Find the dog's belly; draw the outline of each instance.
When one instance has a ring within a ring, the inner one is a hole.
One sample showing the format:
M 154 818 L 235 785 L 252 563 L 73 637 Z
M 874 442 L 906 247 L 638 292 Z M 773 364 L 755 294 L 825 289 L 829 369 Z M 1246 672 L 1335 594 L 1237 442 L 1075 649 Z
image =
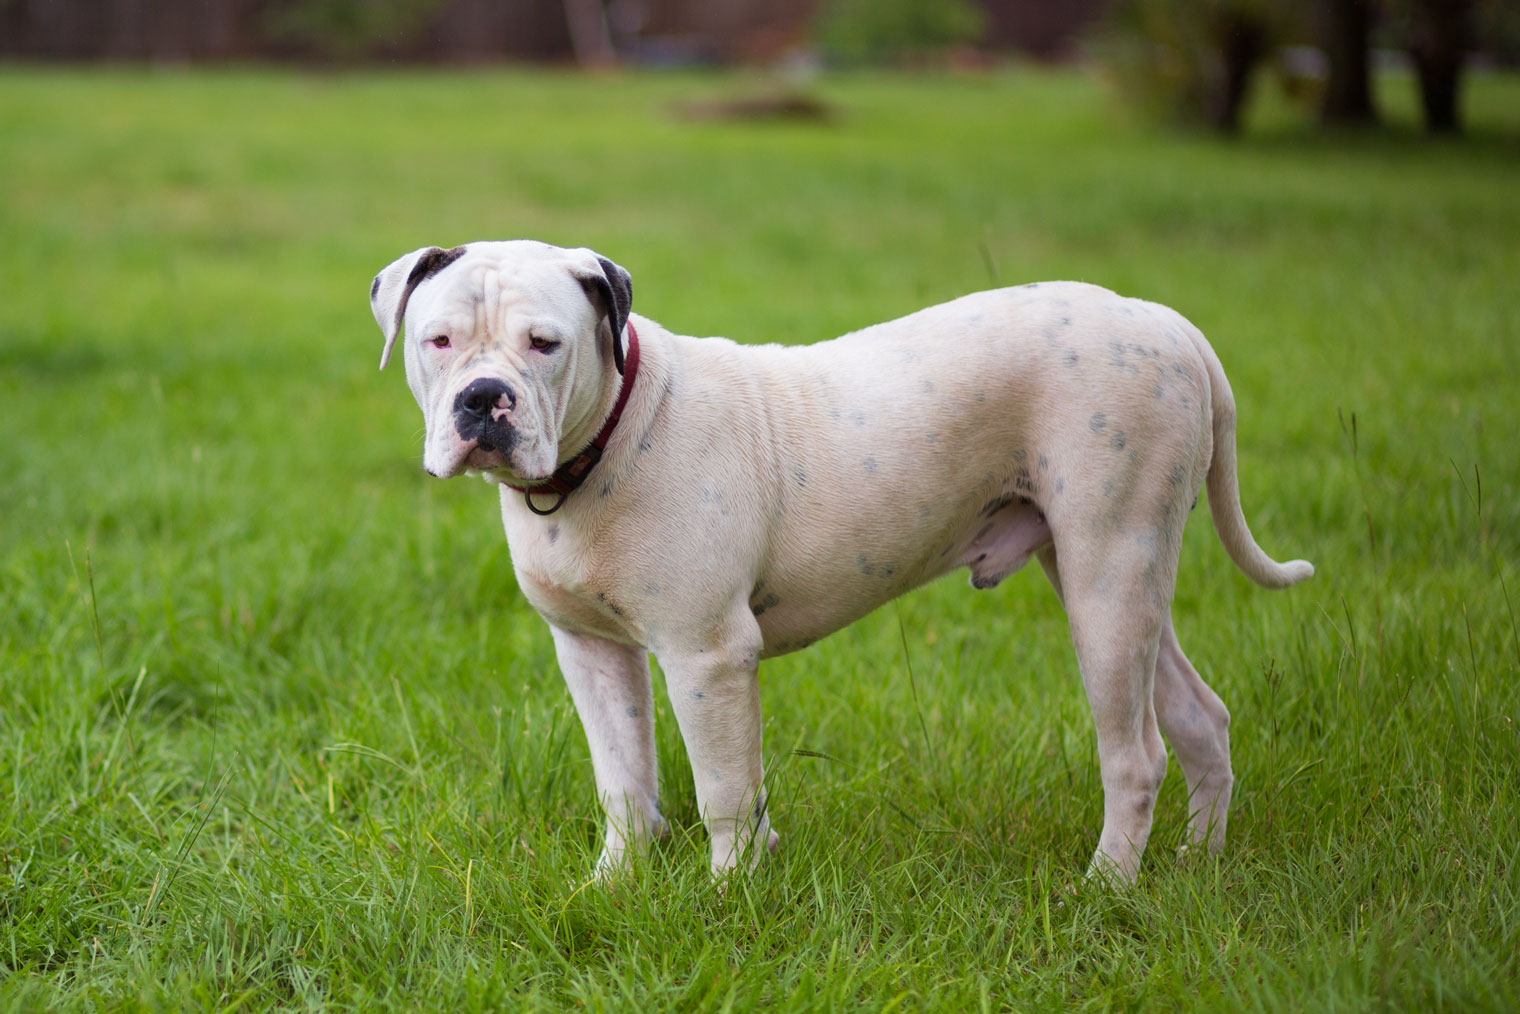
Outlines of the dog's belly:
M 1077 502 L 1106 501 L 1114 511 L 1149 510 L 1129 496 L 1144 471 L 1193 470 L 1198 434 L 1207 430 L 1207 396 L 1193 346 L 1176 327 L 1176 314 L 1086 286 L 1057 285 L 1045 294 L 1007 290 L 979 295 L 818 346 L 773 352 L 769 390 L 779 486 L 767 553 L 750 600 L 770 656 L 794 650 L 841 628 L 910 589 L 966 565 L 976 588 L 991 588 L 1025 564 Z
M 877 564 L 862 552 L 853 559 L 815 560 L 808 573 L 796 574 L 776 569 L 761 577 L 751 596 L 750 607 L 763 636 L 763 656 L 770 657 L 798 650 L 846 626 L 908 590 L 962 567 L 969 567 L 974 588 L 991 588 L 1023 567 L 1036 550 L 1050 541 L 1050 529 L 1042 512 L 1032 502 L 997 501 L 937 550 L 925 553 L 923 547 L 902 547 L 898 553 L 878 544 Z

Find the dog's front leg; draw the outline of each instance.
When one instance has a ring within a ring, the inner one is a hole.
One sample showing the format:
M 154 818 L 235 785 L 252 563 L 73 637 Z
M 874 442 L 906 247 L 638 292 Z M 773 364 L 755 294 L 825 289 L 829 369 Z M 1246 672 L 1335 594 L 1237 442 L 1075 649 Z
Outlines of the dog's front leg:
M 710 836 L 712 873 L 718 876 L 736 867 L 752 868 L 762 856 L 761 843 L 773 852 L 779 839 L 770 829 L 763 779 L 761 712 L 756 668 L 763 640 L 747 607 L 700 643 L 657 651 L 692 767 L 700 812 Z
M 642 852 L 652 837 L 666 834 L 666 823 L 659 813 L 653 706 L 648 657 L 645 650 L 551 627 L 560 665 L 588 739 L 599 797 L 607 818 L 604 848 L 596 867 L 597 877 L 606 877 L 623 866 L 634 855 Z

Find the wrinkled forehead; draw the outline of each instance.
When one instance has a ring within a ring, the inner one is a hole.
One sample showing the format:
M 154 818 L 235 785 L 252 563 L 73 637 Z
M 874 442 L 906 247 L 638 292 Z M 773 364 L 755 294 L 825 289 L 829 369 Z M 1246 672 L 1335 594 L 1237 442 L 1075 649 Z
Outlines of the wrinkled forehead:
M 573 251 L 529 241 L 470 243 L 462 256 L 419 285 L 410 300 L 406 322 L 419 330 L 441 323 L 457 328 L 477 324 L 500 325 L 513 315 L 534 319 L 550 318 L 570 325 L 594 314 L 583 287 L 571 270 L 575 263 Z

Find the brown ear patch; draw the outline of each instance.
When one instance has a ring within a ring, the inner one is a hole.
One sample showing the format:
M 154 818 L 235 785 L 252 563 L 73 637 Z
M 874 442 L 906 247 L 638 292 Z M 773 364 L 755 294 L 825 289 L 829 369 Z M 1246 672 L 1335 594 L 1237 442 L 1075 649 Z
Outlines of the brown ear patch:
M 600 271 L 577 273 L 584 285 L 597 290 L 605 304 L 612 337 L 612 348 L 615 368 L 621 376 L 625 369 L 625 359 L 621 336 L 631 309 L 632 289 L 631 277 L 627 271 L 607 258 L 596 255 Z
M 426 252 L 418 258 L 408 276 L 397 306 L 394 330 L 399 333 L 407 304 L 412 293 L 421 282 L 436 274 L 467 253 L 464 245 L 447 250 L 435 247 Z

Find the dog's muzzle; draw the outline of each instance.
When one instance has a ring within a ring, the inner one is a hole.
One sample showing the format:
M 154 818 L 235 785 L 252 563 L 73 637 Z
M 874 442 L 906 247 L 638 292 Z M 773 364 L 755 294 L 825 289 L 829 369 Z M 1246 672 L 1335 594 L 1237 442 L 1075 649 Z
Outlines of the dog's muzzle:
M 475 442 L 478 448 L 485 451 L 496 450 L 506 455 L 517 441 L 517 433 L 505 416 L 515 408 L 516 397 L 511 387 L 501 380 L 490 378 L 481 378 L 473 381 L 460 392 L 454 402 L 453 413 L 456 430 L 462 440 Z

